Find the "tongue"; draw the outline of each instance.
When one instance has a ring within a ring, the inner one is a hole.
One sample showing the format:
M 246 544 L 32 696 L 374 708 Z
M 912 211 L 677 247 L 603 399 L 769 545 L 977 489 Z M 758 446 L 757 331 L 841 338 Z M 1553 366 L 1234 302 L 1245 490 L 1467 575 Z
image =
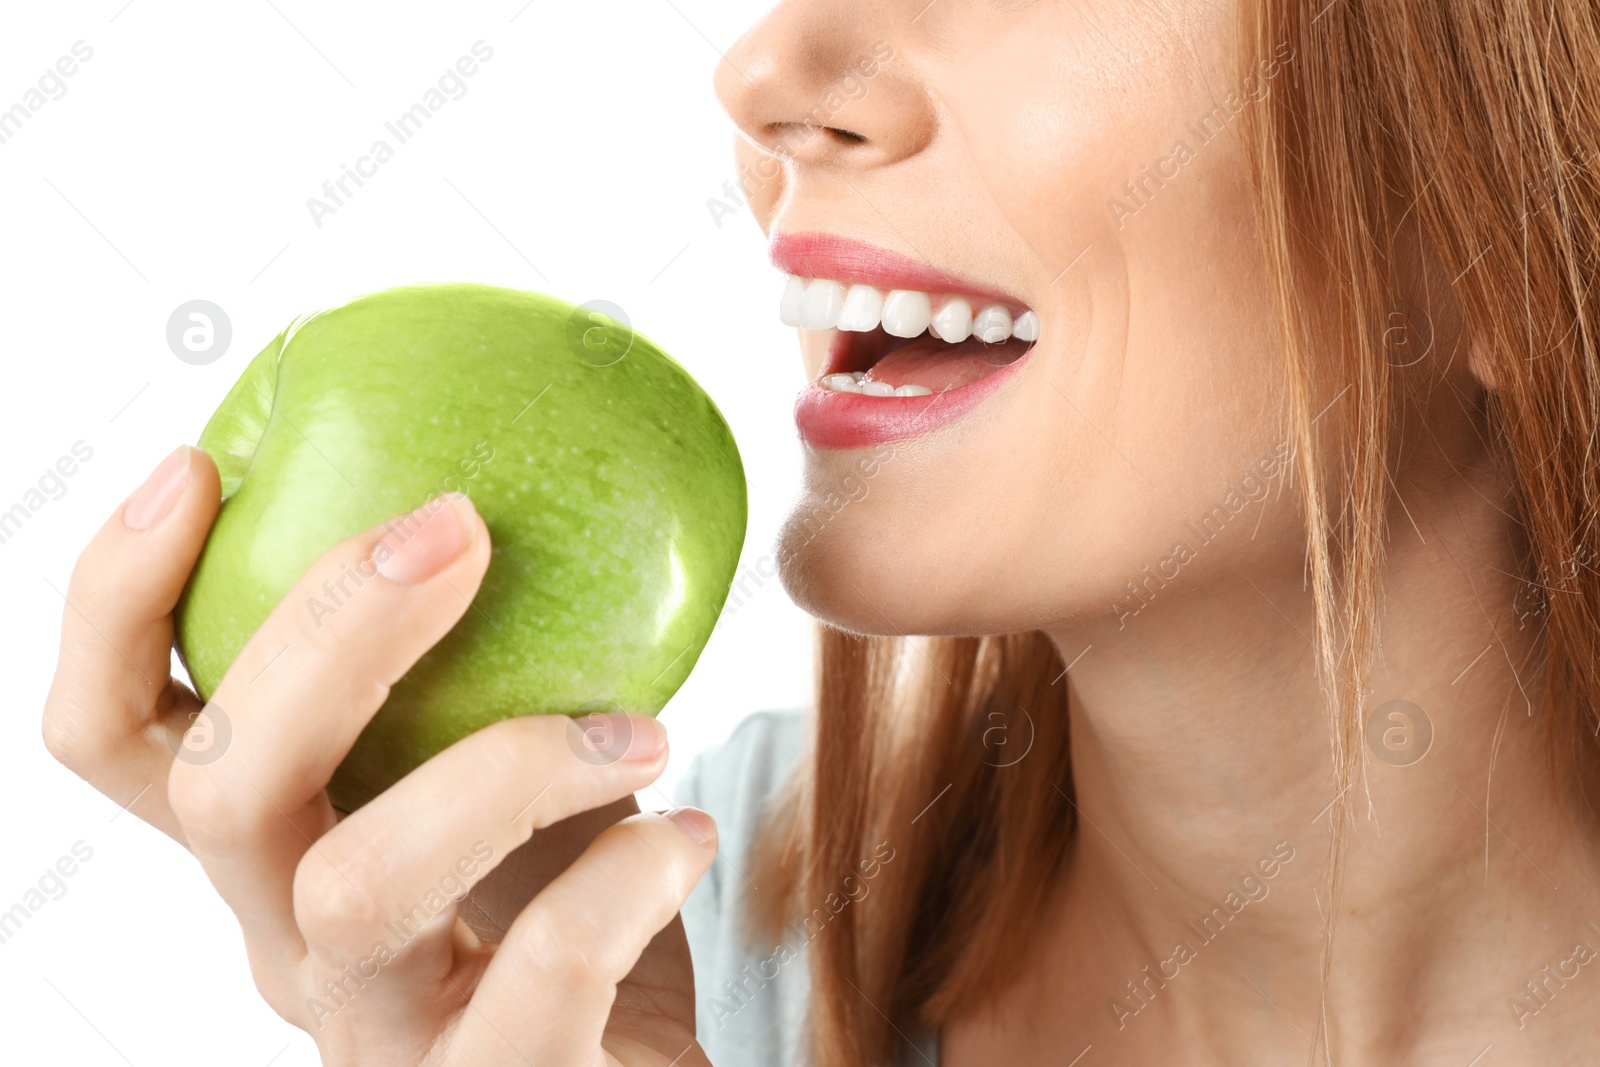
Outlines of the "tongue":
M 1026 343 L 1012 340 L 999 344 L 988 344 L 973 338 L 957 344 L 951 344 L 924 334 L 884 355 L 866 371 L 863 381 L 878 381 L 894 387 L 909 384 L 923 385 L 935 393 L 971 384 L 999 370 L 1017 359 L 1031 347 Z

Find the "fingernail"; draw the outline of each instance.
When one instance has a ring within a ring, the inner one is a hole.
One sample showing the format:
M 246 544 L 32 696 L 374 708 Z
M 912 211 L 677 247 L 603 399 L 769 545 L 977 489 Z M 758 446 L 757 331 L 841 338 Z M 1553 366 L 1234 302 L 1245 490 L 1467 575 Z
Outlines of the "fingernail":
M 387 579 L 402 584 L 415 584 L 434 576 L 466 551 L 475 534 L 474 508 L 463 494 L 449 493 L 431 499 L 409 514 L 389 521 L 386 525 L 387 535 L 373 548 L 372 559 L 376 570 Z
M 130 529 L 141 530 L 152 527 L 167 515 L 181 496 L 190 479 L 191 451 L 187 445 L 180 445 L 159 464 L 128 500 L 123 513 L 125 525 Z
M 697 844 L 704 845 L 716 839 L 716 826 L 711 817 L 704 811 L 691 807 L 679 807 L 666 812 L 666 818 L 674 823 L 692 840 Z

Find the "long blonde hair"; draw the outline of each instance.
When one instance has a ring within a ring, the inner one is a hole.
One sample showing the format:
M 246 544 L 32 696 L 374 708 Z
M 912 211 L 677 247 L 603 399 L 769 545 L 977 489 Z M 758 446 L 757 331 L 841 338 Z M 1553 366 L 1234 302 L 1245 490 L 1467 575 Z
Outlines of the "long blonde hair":
M 1240 29 L 1247 64 L 1288 44 L 1294 57 L 1241 123 L 1255 190 L 1259 233 L 1280 319 L 1317 630 L 1318 670 L 1328 697 L 1336 786 L 1345 792 L 1334 823 L 1347 826 L 1360 772 L 1363 702 L 1375 646 L 1397 382 L 1384 335 L 1408 279 L 1401 227 L 1414 226 L 1449 285 L 1447 313 L 1458 318 L 1491 390 L 1485 420 L 1514 491 L 1525 550 L 1524 579 L 1540 629 L 1554 769 L 1578 787 L 1595 766 L 1600 715 L 1600 576 L 1593 551 L 1600 484 L 1600 335 L 1595 288 L 1600 281 L 1600 7 L 1584 0 L 1245 0 Z M 755 869 L 754 928 L 767 934 L 830 893 L 883 839 L 894 841 L 895 859 L 874 870 L 873 890 L 812 941 L 811 1053 L 824 1067 L 871 1067 L 890 1060 L 903 1021 L 933 1026 L 1002 992 L 1074 828 L 1064 665 L 1044 634 L 924 639 L 856 636 L 825 628 L 821 634 L 815 746 L 772 810 Z M 985 739 L 999 717 L 1008 730 L 1031 733 L 1030 756 L 1011 765 Z M 1349 387 L 1316 439 L 1312 404 L 1319 373 Z M 904 665 L 913 654 L 939 684 L 904 686 Z M 1324 484 L 1343 487 L 1330 502 Z

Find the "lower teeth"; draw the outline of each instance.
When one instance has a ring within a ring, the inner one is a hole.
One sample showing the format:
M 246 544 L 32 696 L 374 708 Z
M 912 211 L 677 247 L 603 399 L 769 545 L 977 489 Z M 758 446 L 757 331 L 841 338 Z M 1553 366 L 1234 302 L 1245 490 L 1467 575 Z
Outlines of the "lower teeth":
M 836 373 L 821 378 L 821 384 L 832 391 L 872 396 L 924 396 L 932 394 L 932 390 L 925 386 L 914 384 L 904 384 L 897 387 L 878 381 L 863 381 L 864 372 Z

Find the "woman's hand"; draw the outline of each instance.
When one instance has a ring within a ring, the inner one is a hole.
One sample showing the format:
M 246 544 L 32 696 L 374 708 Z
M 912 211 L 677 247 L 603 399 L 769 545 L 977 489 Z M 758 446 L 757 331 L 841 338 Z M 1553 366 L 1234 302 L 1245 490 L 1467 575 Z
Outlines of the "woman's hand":
M 395 682 L 466 613 L 490 560 L 489 532 L 465 497 L 443 498 L 408 538 L 376 527 L 335 546 L 311 567 L 252 638 L 206 705 L 169 676 L 174 607 L 219 507 L 219 475 L 205 453 L 184 447 L 170 456 L 99 532 L 77 563 L 69 589 L 58 669 L 43 717 L 46 744 L 56 757 L 114 800 L 189 847 L 240 922 L 256 984 L 277 1013 L 312 1034 L 329 1065 L 690 1065 L 707 1063 L 694 1040 L 692 973 L 677 910 L 715 855 L 715 828 L 706 814 L 686 808 L 668 817 L 635 814 L 631 794 L 657 778 L 666 763 L 666 736 L 654 720 L 628 717 L 604 723 L 624 738 L 610 758 L 581 758 L 570 719 L 538 716 L 502 721 L 458 742 L 346 819 L 333 810 L 323 787 Z M 336 613 L 316 621 L 304 607 L 326 579 L 368 558 L 385 562 Z

